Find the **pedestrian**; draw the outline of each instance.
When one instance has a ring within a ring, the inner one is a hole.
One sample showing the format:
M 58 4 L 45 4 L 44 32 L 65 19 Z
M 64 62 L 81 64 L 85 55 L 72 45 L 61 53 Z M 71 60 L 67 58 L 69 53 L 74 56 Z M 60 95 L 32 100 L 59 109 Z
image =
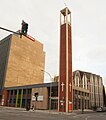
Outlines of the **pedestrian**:
M 34 104 L 32 104 L 32 109 L 34 112 Z
M 27 111 L 31 110 L 30 109 L 30 103 L 27 103 L 26 108 Z

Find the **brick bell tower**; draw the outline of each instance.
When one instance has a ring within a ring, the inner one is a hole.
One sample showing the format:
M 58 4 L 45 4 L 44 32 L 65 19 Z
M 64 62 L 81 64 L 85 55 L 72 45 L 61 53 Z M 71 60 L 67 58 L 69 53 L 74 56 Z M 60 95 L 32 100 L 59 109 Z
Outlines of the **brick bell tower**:
M 67 7 L 65 8 L 64 9 L 60 11 L 60 63 L 59 70 L 60 68 L 59 75 L 59 92 L 58 111 L 63 112 L 72 112 L 72 44 L 71 27 L 71 13 L 70 11 Z

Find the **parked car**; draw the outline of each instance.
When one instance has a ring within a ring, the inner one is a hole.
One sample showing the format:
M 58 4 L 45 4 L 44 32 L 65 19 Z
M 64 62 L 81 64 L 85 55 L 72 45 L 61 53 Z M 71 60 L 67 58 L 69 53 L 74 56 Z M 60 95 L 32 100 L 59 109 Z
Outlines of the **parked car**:
M 102 107 L 102 111 L 105 112 L 106 112 L 106 107 Z
M 96 110 L 96 112 L 103 112 L 102 107 L 97 107 Z
M 97 107 L 96 112 L 106 112 L 106 107 Z

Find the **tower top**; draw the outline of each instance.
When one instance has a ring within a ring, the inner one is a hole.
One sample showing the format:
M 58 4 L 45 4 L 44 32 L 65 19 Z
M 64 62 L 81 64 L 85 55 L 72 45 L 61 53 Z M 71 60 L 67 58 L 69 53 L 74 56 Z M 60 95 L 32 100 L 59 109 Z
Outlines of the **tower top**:
M 60 11 L 62 15 L 63 14 L 65 17 L 66 15 L 66 9 L 68 12 L 69 15 L 71 13 L 69 9 L 68 8 L 67 6 L 66 8 L 65 8 Z

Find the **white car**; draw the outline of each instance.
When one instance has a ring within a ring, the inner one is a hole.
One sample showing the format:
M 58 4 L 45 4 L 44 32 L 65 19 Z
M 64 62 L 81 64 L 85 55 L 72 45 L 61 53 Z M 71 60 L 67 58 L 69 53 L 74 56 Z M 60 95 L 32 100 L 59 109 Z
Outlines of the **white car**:
M 106 112 L 106 107 L 97 107 L 96 111 L 99 112 Z
M 96 112 L 103 112 L 103 111 L 102 107 L 97 107 Z

